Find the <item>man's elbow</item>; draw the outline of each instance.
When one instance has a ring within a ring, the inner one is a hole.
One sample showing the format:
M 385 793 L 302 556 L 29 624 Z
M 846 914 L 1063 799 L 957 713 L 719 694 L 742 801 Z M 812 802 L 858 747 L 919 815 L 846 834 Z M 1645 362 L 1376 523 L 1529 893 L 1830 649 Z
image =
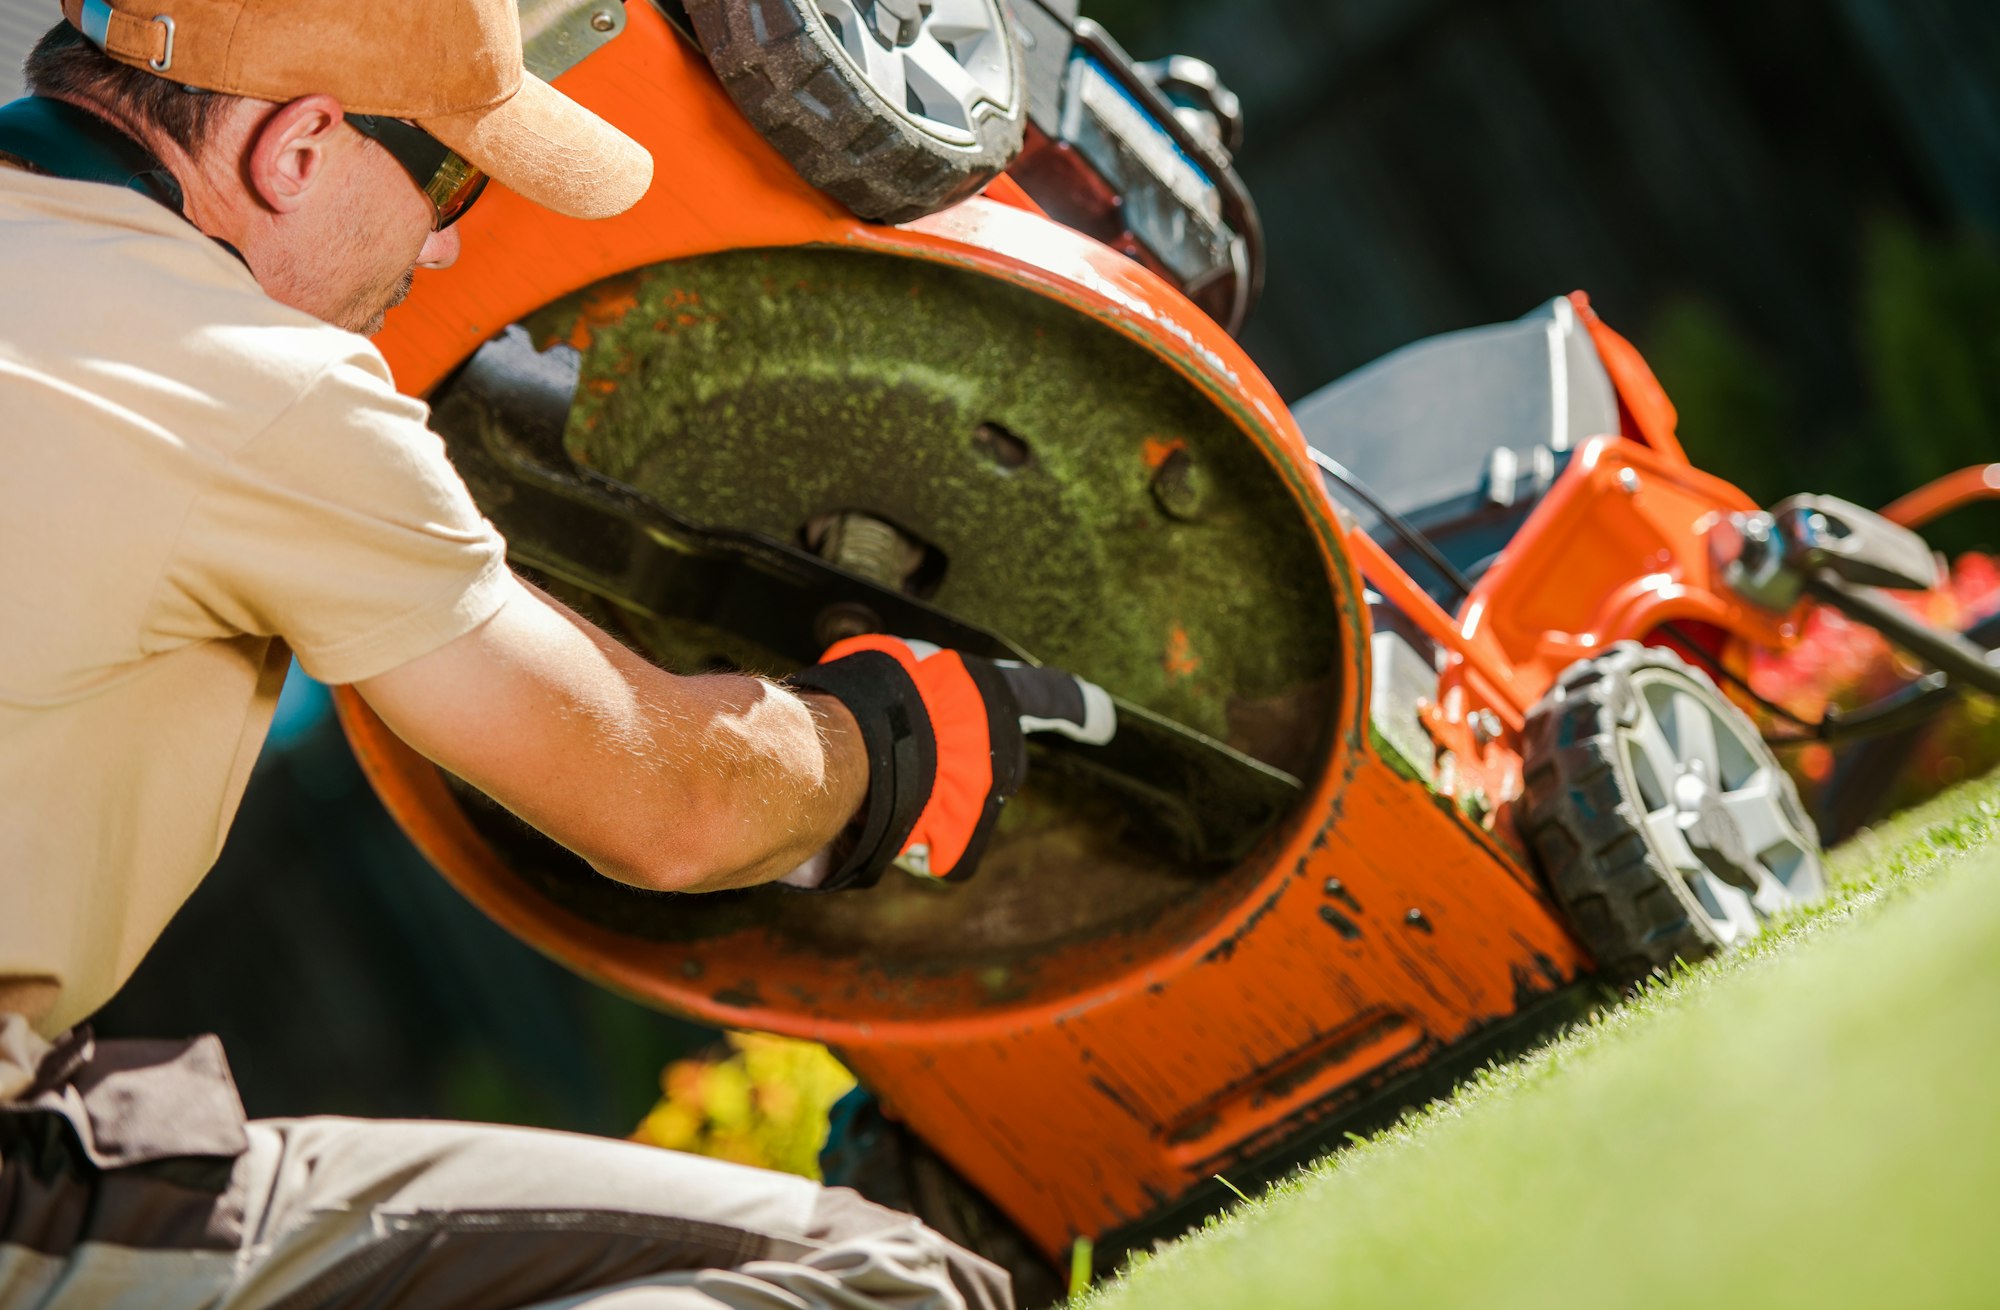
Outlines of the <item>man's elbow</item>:
M 765 828 L 761 812 L 745 814 L 729 805 L 727 797 L 717 798 L 691 792 L 679 804 L 642 815 L 625 814 L 588 825 L 588 837 L 572 847 L 603 876 L 640 889 L 662 892 L 697 893 L 757 886 L 785 875 L 805 856 L 792 849 L 801 843 L 773 837 Z
M 591 854 L 586 859 L 601 876 L 639 889 L 657 892 L 698 893 L 743 888 L 769 880 L 754 869 L 746 869 L 739 860 L 723 852 L 691 847 L 683 842 L 662 841 L 636 851 Z

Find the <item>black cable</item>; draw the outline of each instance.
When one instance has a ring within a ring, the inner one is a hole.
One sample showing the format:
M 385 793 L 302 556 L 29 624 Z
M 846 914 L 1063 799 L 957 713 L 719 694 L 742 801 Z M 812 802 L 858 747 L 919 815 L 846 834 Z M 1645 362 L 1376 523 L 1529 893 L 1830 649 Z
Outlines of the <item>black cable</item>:
M 1475 584 L 1437 549 L 1435 545 L 1408 521 L 1391 509 L 1342 464 L 1318 449 L 1308 446 L 1309 456 L 1326 478 L 1337 483 L 1381 520 L 1406 546 L 1421 557 L 1452 586 L 1458 591 L 1461 600 L 1468 598 Z
M 1974 641 L 1955 630 L 1932 626 L 1918 619 L 1879 590 L 1844 580 L 1828 567 L 1810 570 L 1804 577 L 1805 594 L 1853 620 L 1873 628 L 1898 647 L 1962 686 L 2000 698 L 2000 661 Z
M 1786 746 L 1816 743 L 1832 744 L 1892 734 L 1924 723 L 1962 694 L 1964 687 L 1938 672 L 1929 673 L 1848 714 L 1832 706 L 1819 721 L 1808 721 L 1762 696 L 1707 652 L 1676 624 L 1663 624 L 1660 629 L 1680 641 L 1714 676 L 1736 688 L 1775 718 L 1786 719 L 1805 731 L 1797 734 L 1761 734 L 1768 745 Z M 1980 625 L 1967 635 L 1981 634 L 1988 625 Z
M 1768 743 L 1776 745 L 1803 744 L 1810 741 L 1826 741 L 1831 730 L 1830 719 L 1810 721 L 1763 697 L 1745 680 L 1730 670 L 1716 657 L 1711 654 L 1683 628 L 1674 623 L 1661 624 L 1661 630 L 1674 638 L 1715 677 L 1739 691 L 1754 702 L 1770 716 L 1788 721 L 1805 730 L 1805 736 L 1765 737 Z

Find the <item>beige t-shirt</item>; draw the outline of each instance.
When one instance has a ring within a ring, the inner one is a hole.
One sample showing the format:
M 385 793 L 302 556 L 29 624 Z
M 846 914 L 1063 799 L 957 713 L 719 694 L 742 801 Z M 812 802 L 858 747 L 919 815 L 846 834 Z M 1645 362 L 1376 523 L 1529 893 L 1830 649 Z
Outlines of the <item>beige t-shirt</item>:
M 116 991 L 215 859 L 271 720 L 290 649 L 313 676 L 336 685 L 375 676 L 439 647 L 488 619 L 513 587 L 499 535 L 481 516 L 427 424 L 427 407 L 396 393 L 386 364 L 369 342 L 271 301 L 240 262 L 159 205 L 130 191 L 0 168 L 0 645 L 0 978 L 50 977 L 60 990 L 35 1027 L 52 1034 L 84 1018 Z

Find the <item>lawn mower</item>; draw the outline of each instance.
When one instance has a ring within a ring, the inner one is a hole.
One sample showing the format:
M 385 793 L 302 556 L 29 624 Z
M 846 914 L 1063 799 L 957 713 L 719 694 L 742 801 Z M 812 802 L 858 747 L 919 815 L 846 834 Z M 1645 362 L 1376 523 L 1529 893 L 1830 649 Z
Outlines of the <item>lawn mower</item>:
M 788 673 L 846 635 L 874 630 L 1073 669 L 1122 699 L 1120 738 L 1103 751 L 1040 747 L 977 877 L 960 885 L 896 876 L 861 894 L 653 895 L 610 882 L 413 753 L 346 691 L 339 704 L 358 757 L 393 814 L 444 875 L 503 926 L 606 987 L 714 1025 L 828 1043 L 868 1089 L 839 1116 L 827 1170 L 1014 1267 L 1026 1302 L 1047 1296 L 1080 1238 L 1104 1264 L 1449 1085 L 1456 1076 L 1577 1016 L 1605 987 L 1729 947 L 1824 888 L 1818 839 L 1771 747 L 1747 715 L 1746 652 L 1787 646 L 1814 605 L 1860 615 L 1941 672 L 1888 705 L 1814 730 L 1896 723 L 1962 688 L 2000 685 L 1977 646 L 1917 622 L 1872 589 L 1933 586 L 1937 563 L 1917 536 L 1852 504 L 1801 496 L 1767 511 L 1685 458 L 1670 404 L 1636 352 L 1574 294 L 1512 322 L 1413 345 L 1289 407 L 1233 339 L 1264 276 L 1256 212 L 1229 160 L 1241 128 L 1233 96 L 1196 60 L 1137 64 L 1063 0 L 524 0 L 529 63 L 650 147 L 660 167 L 650 196 L 621 219 L 584 225 L 496 193 L 464 222 L 465 255 L 394 314 L 380 344 L 527 574 L 671 669 Z

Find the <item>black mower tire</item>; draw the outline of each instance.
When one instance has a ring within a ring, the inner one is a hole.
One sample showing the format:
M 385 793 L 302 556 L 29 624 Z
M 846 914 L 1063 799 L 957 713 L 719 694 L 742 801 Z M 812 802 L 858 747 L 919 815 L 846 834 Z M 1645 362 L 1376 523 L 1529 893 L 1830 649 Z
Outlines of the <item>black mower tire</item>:
M 1027 118 L 1026 75 L 1016 27 L 1006 0 L 986 0 L 1011 49 L 1012 93 L 1007 103 L 976 119 L 970 130 L 976 140 L 969 145 L 941 139 L 901 106 L 888 104 L 847 59 L 813 0 L 687 0 L 686 8 L 708 60 L 739 110 L 804 179 L 865 220 L 899 224 L 945 209 L 977 193 L 1012 164 L 1023 147 Z
M 1707 675 L 1668 650 L 1623 641 L 1600 656 L 1572 664 L 1528 716 L 1524 737 L 1525 793 L 1521 801 L 1522 825 L 1550 889 L 1606 980 L 1622 984 L 1710 957 L 1729 947 L 1688 882 L 1647 828 L 1645 799 L 1625 740 L 1641 714 L 1651 713 L 1634 679 L 1668 680 L 1740 728 L 1739 744 L 1769 769 L 1776 806 L 1805 839 L 1809 852 L 1796 875 L 1800 901 L 1816 899 L 1826 889 L 1816 830 L 1800 802 L 1795 787 L 1746 715 L 1718 691 Z

